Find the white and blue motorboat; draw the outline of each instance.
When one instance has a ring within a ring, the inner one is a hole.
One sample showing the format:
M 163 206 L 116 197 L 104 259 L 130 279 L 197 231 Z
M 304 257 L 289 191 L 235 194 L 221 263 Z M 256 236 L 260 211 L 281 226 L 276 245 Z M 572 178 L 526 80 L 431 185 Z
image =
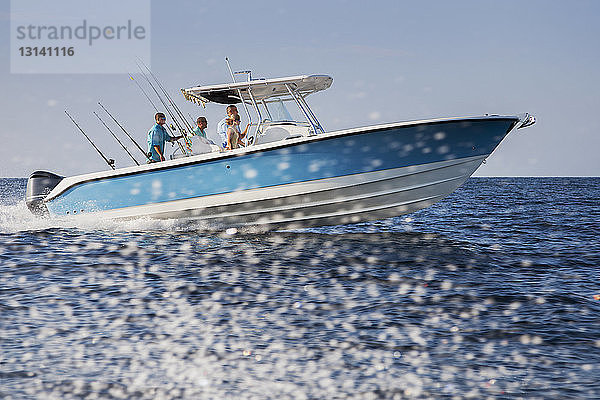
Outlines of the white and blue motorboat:
M 242 105 L 251 124 L 246 147 L 227 151 L 214 151 L 215 147 L 201 144 L 192 153 L 177 151 L 169 160 L 64 178 L 46 171 L 36 171 L 29 177 L 26 202 L 34 213 L 78 218 L 127 219 L 143 217 L 199 221 L 209 227 L 262 227 L 293 228 L 354 223 L 403 215 L 432 205 L 453 192 L 468 179 L 511 131 L 531 125 L 536 121 L 531 115 L 503 116 L 493 115 L 459 118 L 443 118 L 383 124 L 329 132 L 325 130 L 306 101 L 307 96 L 330 87 L 333 79 L 325 75 L 306 75 L 272 79 L 262 79 L 181 89 L 185 99 L 204 106 L 209 103 Z M 295 106 L 301 118 L 291 118 L 285 104 Z

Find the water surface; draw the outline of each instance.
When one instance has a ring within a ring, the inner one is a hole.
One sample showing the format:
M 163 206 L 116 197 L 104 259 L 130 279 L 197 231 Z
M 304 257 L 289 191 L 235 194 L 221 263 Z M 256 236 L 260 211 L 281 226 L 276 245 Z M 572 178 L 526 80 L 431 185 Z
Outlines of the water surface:
M 233 398 L 240 399 L 403 398 L 600 398 L 600 299 L 599 275 L 600 257 L 600 178 L 473 178 L 442 203 L 408 216 L 364 224 L 256 234 L 209 232 L 175 221 L 88 222 L 84 225 L 33 218 L 23 203 L 25 179 L 0 179 L 0 398 Z

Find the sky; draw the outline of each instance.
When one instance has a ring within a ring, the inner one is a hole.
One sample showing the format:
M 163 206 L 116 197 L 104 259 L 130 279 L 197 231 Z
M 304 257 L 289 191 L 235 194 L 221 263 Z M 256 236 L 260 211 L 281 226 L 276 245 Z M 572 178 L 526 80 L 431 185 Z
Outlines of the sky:
M 234 70 L 253 70 L 253 76 L 271 78 L 304 74 L 328 74 L 334 78 L 332 87 L 307 99 L 327 131 L 400 121 L 490 114 L 513 115 L 528 112 L 538 119 L 534 126 L 511 133 L 477 171 L 476 176 L 600 176 L 600 124 L 597 116 L 600 103 L 600 1 L 488 1 L 484 0 L 422 1 L 208 1 L 173 1 L 167 2 L 151 1 L 150 28 L 150 66 L 185 114 L 207 116 L 212 131 L 224 114 L 224 106 L 209 104 L 205 110 L 182 99 L 180 88 L 231 81 L 224 59 L 228 56 Z M 11 51 L 10 0 L 0 0 L 0 107 L 3 117 L 0 129 L 2 139 L 0 177 L 26 177 L 35 170 L 44 169 L 66 176 L 105 170 L 107 166 L 63 112 L 67 109 L 91 138 L 119 167 L 131 165 L 129 158 L 91 112 L 101 112 L 96 103 L 100 100 L 141 144 L 145 144 L 147 131 L 152 127 L 155 110 L 126 73 L 11 73 L 11 57 L 19 57 Z M 122 64 L 130 64 L 139 54 L 122 55 Z M 99 66 L 114 60 L 98 58 Z M 144 83 L 140 74 L 133 77 Z

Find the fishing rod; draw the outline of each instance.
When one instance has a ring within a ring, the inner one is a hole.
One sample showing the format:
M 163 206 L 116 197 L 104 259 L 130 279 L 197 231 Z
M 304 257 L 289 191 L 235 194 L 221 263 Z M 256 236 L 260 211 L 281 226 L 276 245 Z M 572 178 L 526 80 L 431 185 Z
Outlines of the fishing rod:
M 111 134 L 114 138 L 121 146 L 127 153 L 135 163 L 135 164 L 139 166 L 140 165 L 137 161 L 122 142 L 120 140 L 112 131 L 101 118 L 95 111 L 93 113 L 100 121 L 104 126 Z
M 189 117 L 192 122 L 193 126 L 194 125 L 197 123 L 195 119 L 194 121 L 194 119 L 189 112 L 187 113 Z
M 181 120 L 185 128 L 184 130 L 179 124 L 176 118 L 170 113 L 169 113 L 177 125 L 180 131 L 183 135 L 186 147 L 191 155 L 192 152 L 192 146 L 191 139 L 189 139 L 188 134 L 191 135 L 193 130 L 191 126 L 187 121 L 180 110 L 174 102 L 168 93 L 161 84 L 159 80 L 154 76 L 149 68 L 144 64 L 143 64 L 152 76 L 163 93 L 163 94 L 167 100 L 171 105 L 175 112 Z M 165 103 L 165 107 L 168 108 Z
M 114 163 L 115 163 L 114 159 L 108 159 L 98 148 L 83 130 L 71 116 L 65 109 L 65 113 L 71 120 L 79 130 L 85 137 L 104 160 L 113 170 L 115 170 Z
M 130 79 L 137 85 L 147 99 L 151 104 L 157 113 L 158 111 L 159 113 L 158 109 L 154 103 L 143 88 L 133 77 L 130 73 L 129 75 Z
M 182 128 L 172 113 L 167 104 L 163 99 L 160 94 L 149 79 L 145 74 L 139 65 L 138 64 L 138 68 L 140 69 L 142 75 L 145 79 L 146 81 L 152 89 L 159 100 L 171 118 L 175 123 L 181 132 Z M 174 131 L 172 128 L 171 129 Z
M 110 113 L 99 101 L 98 104 L 111 118 L 120 128 L 130 139 L 144 155 L 145 158 L 148 158 L 148 155 L 133 138 L 123 127 Z
M 143 61 L 144 60 L 139 59 L 139 62 L 145 67 L 148 72 L 156 82 L 159 87 L 162 91 L 164 95 L 167 99 L 186 127 L 190 132 L 194 129 L 190 126 L 187 122 L 183 114 L 166 90 L 162 85 L 158 79 L 150 69 Z M 139 68 L 139 63 L 138 66 Z
M 130 79 L 136 83 L 136 84 L 150 103 L 158 114 L 159 111 L 157 107 L 154 103 L 140 84 L 135 80 L 131 74 L 129 74 Z M 176 134 L 176 133 L 175 129 L 170 127 L 167 125 L 170 131 Z M 189 145 L 188 144 L 186 139 L 186 145 L 187 146 L 191 153 L 191 146 Z M 183 153 L 183 149 L 181 145 L 179 145 L 180 149 Z
M 179 130 L 185 138 L 185 129 L 182 128 L 178 121 L 173 114 L 152 83 L 149 79 L 145 74 L 139 64 L 137 65 L 141 72 L 143 76 L 158 98 L 165 108 L 167 112 L 176 125 Z M 184 148 L 182 144 L 177 139 L 177 143 L 179 148 L 184 155 L 188 155 Z M 174 135 L 177 136 L 177 130 L 172 126 L 166 125 Z M 191 154 L 191 145 L 186 142 L 186 146 Z
M 138 63 L 138 67 L 142 73 L 147 82 L 153 90 L 158 98 L 165 108 L 167 112 L 171 118 L 175 123 L 180 132 L 185 136 L 185 129 L 181 127 L 178 121 L 174 116 L 170 109 L 152 83 L 149 79 L 144 73 L 142 69 Z M 177 140 L 178 145 L 183 154 L 187 155 L 187 153 L 184 149 L 181 143 Z M 177 135 L 176 130 L 172 127 L 169 128 Z M 191 153 L 191 147 L 186 142 L 186 147 L 188 147 Z
M 187 129 L 190 135 L 192 134 L 193 130 L 192 126 L 196 124 L 193 118 L 190 116 L 192 123 L 191 125 L 188 123 L 183 113 L 166 90 L 157 77 L 145 63 L 142 59 L 138 57 L 139 63 L 136 62 L 141 71 L 140 63 L 142 64 L 155 81 L 172 107 L 178 115 Z M 188 148 L 191 153 L 191 143 L 187 137 L 186 132 L 182 131 Z

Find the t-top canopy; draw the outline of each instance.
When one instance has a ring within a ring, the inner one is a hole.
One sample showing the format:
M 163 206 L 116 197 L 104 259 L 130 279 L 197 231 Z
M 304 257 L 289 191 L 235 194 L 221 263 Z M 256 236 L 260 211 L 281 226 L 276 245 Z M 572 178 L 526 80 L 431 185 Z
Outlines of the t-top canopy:
M 184 96 L 188 100 L 198 104 L 212 102 L 223 104 L 235 104 L 241 102 L 239 90 L 244 101 L 249 103 L 252 102 L 252 96 L 258 102 L 264 101 L 268 103 L 270 98 L 283 98 L 282 100 L 292 99 L 287 87 L 288 86 L 295 92 L 305 96 L 329 88 L 334 79 L 326 75 L 304 75 L 299 76 L 269 79 L 259 79 L 248 81 L 224 84 L 193 87 L 181 90 Z

